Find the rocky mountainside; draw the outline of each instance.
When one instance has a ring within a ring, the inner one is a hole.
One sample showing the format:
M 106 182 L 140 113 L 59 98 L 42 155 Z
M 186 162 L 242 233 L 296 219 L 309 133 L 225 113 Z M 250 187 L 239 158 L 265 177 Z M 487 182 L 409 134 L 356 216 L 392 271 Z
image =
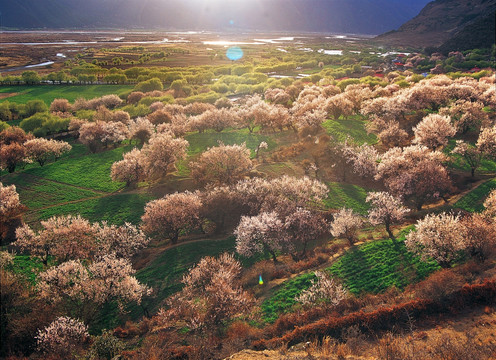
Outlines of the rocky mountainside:
M 366 34 L 379 34 L 395 28 L 416 15 L 429 0 L 411 0 L 407 1 L 387 0 L 268 0 L 261 1 L 243 0 L 64 0 L 2 0 L 0 4 L 0 26 L 19 29 L 34 28 L 46 28 L 50 29 L 63 28 L 131 28 L 174 30 L 235 30 L 286 31 L 309 31 Z
M 436 0 L 427 4 L 416 17 L 405 23 L 398 29 L 379 36 L 375 39 L 388 44 L 420 47 L 439 47 L 445 51 L 472 49 L 478 47 L 490 47 L 495 42 L 495 22 L 496 0 Z

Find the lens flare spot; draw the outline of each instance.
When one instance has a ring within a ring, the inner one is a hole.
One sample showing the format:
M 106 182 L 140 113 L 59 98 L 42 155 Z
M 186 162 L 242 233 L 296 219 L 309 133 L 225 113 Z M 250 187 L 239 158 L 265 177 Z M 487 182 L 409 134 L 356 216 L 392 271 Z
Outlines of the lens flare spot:
M 236 46 L 232 46 L 227 49 L 226 54 L 227 58 L 233 61 L 235 61 L 241 59 L 243 56 L 243 51 L 240 47 Z

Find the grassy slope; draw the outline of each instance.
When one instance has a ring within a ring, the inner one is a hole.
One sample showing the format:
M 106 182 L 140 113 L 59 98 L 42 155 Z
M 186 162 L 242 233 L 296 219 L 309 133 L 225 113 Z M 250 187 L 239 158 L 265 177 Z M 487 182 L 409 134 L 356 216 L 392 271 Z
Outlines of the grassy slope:
M 149 264 L 141 270 L 137 271 L 136 276 L 141 282 L 153 287 L 156 296 L 147 302 L 151 310 L 157 310 L 157 306 L 166 298 L 181 288 L 179 282 L 185 272 L 196 264 L 203 256 L 214 256 L 222 253 L 226 251 L 233 251 L 235 246 L 235 241 L 234 237 L 230 237 L 222 240 L 207 240 L 199 242 L 187 243 L 178 246 L 164 251 L 160 254 Z
M 409 284 L 423 279 L 434 270 L 438 269 L 438 265 L 434 262 L 423 262 L 407 250 L 403 241 L 394 241 L 387 239 L 383 240 L 367 243 L 349 251 L 328 269 L 330 273 L 340 279 L 348 290 L 353 294 L 357 295 L 363 292 L 368 293 L 377 293 L 382 292 L 392 286 L 402 289 Z
M 178 170 L 177 175 L 183 177 L 188 177 L 190 174 L 190 169 L 187 163 L 192 159 L 193 159 L 206 150 L 211 147 L 218 146 L 220 142 L 229 145 L 246 143 L 246 146 L 250 149 L 252 158 L 255 158 L 255 151 L 259 144 L 264 140 L 269 146 L 269 150 L 271 150 L 275 147 L 275 143 L 270 136 L 257 133 L 251 133 L 246 129 L 242 129 L 240 130 L 225 130 L 221 132 L 215 132 L 210 130 L 202 133 L 192 133 L 185 136 L 185 139 L 189 142 L 188 155 L 188 160 L 178 161 L 177 168 Z
M 112 163 L 122 159 L 122 154 L 132 149 L 131 145 L 126 146 L 94 154 L 89 154 L 82 156 L 64 158 L 54 163 L 47 164 L 43 167 L 32 167 L 24 171 L 28 174 L 80 187 L 106 192 L 113 192 L 122 188 L 124 184 L 120 182 L 113 182 L 110 177 L 110 170 Z
M 144 212 L 144 208 L 147 202 L 152 200 L 153 196 L 149 194 L 138 194 L 133 193 L 129 194 L 118 194 L 96 198 L 73 203 L 59 205 L 37 211 L 30 219 L 31 221 L 38 220 L 44 220 L 54 216 L 73 214 L 78 214 L 92 222 L 102 221 L 106 221 L 112 224 L 121 225 L 125 222 L 129 222 L 136 225 L 140 223 L 140 219 Z
M 42 178 L 27 176 L 23 173 L 16 173 L 7 177 L 6 177 L 4 182 L 10 185 L 15 184 L 20 197 L 21 203 L 28 207 L 29 210 L 36 210 L 56 204 L 98 196 L 99 194 L 90 190 L 88 190 L 77 188 L 67 185 L 58 183 Z
M 457 154 L 453 154 L 451 153 L 457 142 L 453 139 L 451 139 L 448 144 L 443 150 L 445 154 L 450 156 L 450 160 L 449 165 L 452 168 L 469 172 L 471 171 L 470 167 L 466 163 L 461 155 Z M 481 173 L 496 173 L 496 161 L 494 160 L 485 158 L 481 162 L 480 167 L 476 170 L 476 174 Z
M 202 133 L 194 133 L 188 134 L 185 138 L 190 144 L 188 151 L 188 155 L 193 156 L 199 154 L 204 151 L 209 147 L 218 146 L 219 142 L 223 142 L 225 145 L 229 145 L 246 143 L 246 145 L 251 151 L 252 158 L 255 154 L 255 151 L 258 145 L 263 141 L 267 142 L 270 150 L 276 145 L 270 136 L 257 133 L 251 133 L 246 129 L 242 129 L 240 130 L 225 130 L 222 132 L 207 131 Z
M 357 212 L 365 216 L 370 206 L 365 201 L 367 194 L 367 190 L 359 186 L 345 183 L 332 182 L 327 184 L 329 189 L 329 193 L 327 199 L 324 200 L 324 204 L 327 208 L 334 209 L 339 209 L 343 207 L 350 208 Z
M 24 86 L 4 86 L 0 87 L 0 93 L 17 93 L 19 94 L 5 99 L 0 100 L 0 102 L 5 101 L 20 103 L 25 103 L 30 100 L 42 99 L 48 106 L 55 98 L 64 98 L 72 102 L 76 99 L 82 97 L 88 99 L 110 94 L 114 94 L 119 95 L 133 88 L 133 85 L 86 85 L 82 86 L 74 85 L 29 85 Z
M 465 195 L 460 199 L 452 206 L 455 208 L 459 208 L 471 212 L 481 212 L 484 208 L 483 204 L 486 198 L 491 191 L 496 188 L 496 177 L 478 186 L 478 187 Z
M 351 119 L 326 120 L 322 125 L 329 135 L 330 135 L 340 142 L 344 142 L 348 137 L 351 137 L 353 141 L 360 145 L 364 143 L 373 144 L 377 144 L 377 137 L 373 134 L 367 134 L 365 127 L 366 121 L 361 119 L 349 118 Z
M 145 204 L 152 199 L 152 195 L 140 193 L 124 194 L 110 194 L 122 188 L 124 183 L 110 181 L 110 168 L 113 162 L 122 159 L 122 153 L 130 150 L 132 146 L 126 146 L 95 154 L 88 154 L 85 147 L 75 143 L 71 151 L 56 162 L 41 167 L 37 164 L 29 164 L 25 169 L 12 174 L 3 173 L 2 182 L 9 184 L 15 184 L 20 195 L 21 202 L 28 207 L 28 212 L 25 217 L 27 222 L 34 224 L 39 220 L 43 220 L 53 216 L 72 214 L 79 214 L 93 222 L 105 220 L 111 223 L 119 225 L 126 221 L 137 224 L 143 212 Z
M 339 258 L 332 266 L 326 269 L 343 283 L 350 292 L 356 295 L 363 293 L 377 293 L 382 292 L 392 286 L 402 289 L 409 284 L 416 282 L 424 278 L 432 272 L 439 268 L 435 262 L 423 262 L 417 257 L 408 252 L 402 240 L 394 242 L 389 239 L 377 241 L 363 244 L 352 249 Z M 261 305 L 265 321 L 274 322 L 280 314 L 291 310 L 292 306 L 296 304 L 294 298 L 304 290 L 310 287 L 311 281 L 316 277 L 312 272 L 297 277 L 286 282 L 279 288 Z

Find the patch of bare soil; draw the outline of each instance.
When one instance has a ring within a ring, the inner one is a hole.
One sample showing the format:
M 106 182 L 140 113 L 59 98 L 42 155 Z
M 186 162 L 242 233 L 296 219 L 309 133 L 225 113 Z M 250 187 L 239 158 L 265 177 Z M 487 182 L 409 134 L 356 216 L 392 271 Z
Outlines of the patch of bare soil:
M 0 99 L 3 99 L 15 96 L 19 94 L 20 93 L 0 93 Z

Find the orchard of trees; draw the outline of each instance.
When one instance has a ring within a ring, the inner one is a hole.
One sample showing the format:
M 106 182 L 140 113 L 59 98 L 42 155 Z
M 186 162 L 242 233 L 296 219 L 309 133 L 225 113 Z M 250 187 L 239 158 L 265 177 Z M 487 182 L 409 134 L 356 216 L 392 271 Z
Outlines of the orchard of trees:
M 244 348 L 257 348 L 261 341 L 283 341 L 308 330 L 320 336 L 337 322 L 344 326 L 327 332 L 342 339 L 376 321 L 392 322 L 392 307 L 411 306 L 407 316 L 421 314 L 414 302 L 434 288 L 452 289 L 445 304 L 433 295 L 424 302 L 449 313 L 463 286 L 454 281 L 463 275 L 470 286 L 493 280 L 496 239 L 496 97 L 494 72 L 434 75 L 442 67 L 468 55 L 459 53 L 440 60 L 413 53 L 404 60 L 415 68 L 432 65 L 432 74 L 425 77 L 409 70 L 388 72 L 379 77 L 362 68 L 363 56 L 348 57 L 340 70 L 328 66 L 337 61 L 319 57 L 306 64 L 290 61 L 248 63 L 229 66 L 192 67 L 179 70 L 130 67 L 109 71 L 97 64 L 71 64 L 70 81 L 124 83 L 131 80 L 137 86 L 123 95 L 105 95 L 91 99 L 31 100 L 22 105 L 6 101 L 0 103 L 0 234 L 3 247 L 0 258 L 2 289 L 2 356 L 99 359 L 120 356 L 127 359 L 170 358 L 224 358 Z M 358 285 L 346 275 L 368 259 L 369 244 L 387 244 L 386 264 L 369 263 L 360 276 L 372 282 L 366 269 L 393 269 L 376 293 Z M 30 198 L 41 180 L 93 193 L 87 197 L 39 206 Z M 57 179 L 46 174 L 81 158 L 92 158 L 85 172 L 107 181 L 105 190 L 66 183 L 73 168 L 60 168 Z M 294 71 L 299 65 L 319 72 L 302 79 L 269 77 L 273 71 Z M 125 210 L 127 199 L 141 196 L 145 201 L 129 205 L 132 216 L 119 223 L 113 215 Z M 450 273 L 452 280 L 426 278 L 429 266 Z M 78 206 L 96 198 L 104 217 Z M 41 82 L 37 73 L 22 74 L 24 83 Z M 277 307 L 279 319 L 272 325 L 265 315 Z M 350 256 L 355 260 L 338 271 L 335 267 Z M 403 271 L 401 286 L 389 281 Z M 162 56 L 140 56 L 141 64 Z M 241 99 L 230 100 L 225 94 L 242 94 Z M 29 261 L 29 272 L 21 271 L 23 261 Z M 106 208 L 118 196 L 120 205 Z M 370 312 L 375 320 L 360 322 Z M 127 62 L 116 55 L 115 66 Z M 66 82 L 61 75 L 49 81 Z M 282 289 L 284 300 L 274 300 Z M 462 207 L 466 195 L 470 204 Z

